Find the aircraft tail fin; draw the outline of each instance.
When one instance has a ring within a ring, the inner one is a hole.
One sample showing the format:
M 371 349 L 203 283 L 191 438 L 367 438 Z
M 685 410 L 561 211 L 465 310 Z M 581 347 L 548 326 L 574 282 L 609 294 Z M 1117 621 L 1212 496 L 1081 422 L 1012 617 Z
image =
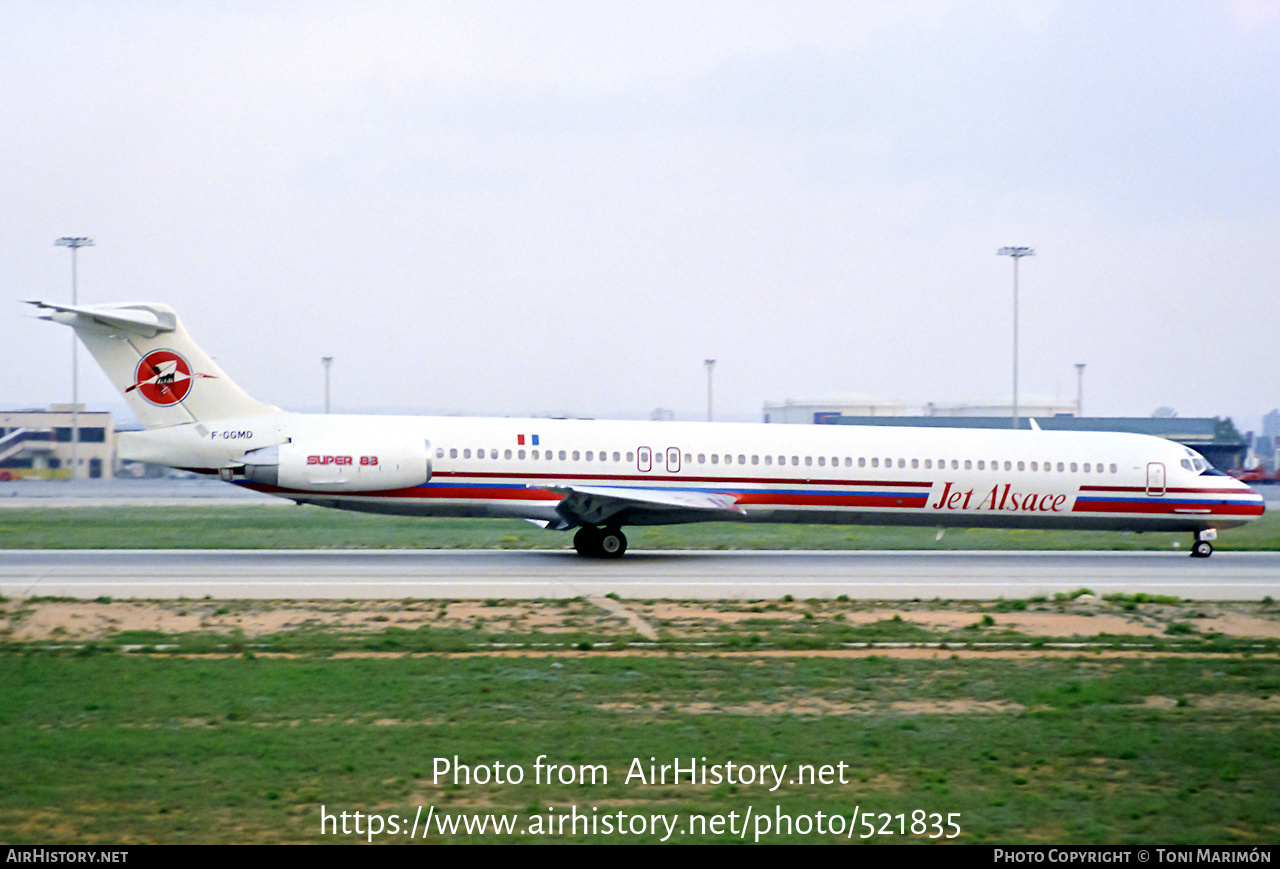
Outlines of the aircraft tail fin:
M 251 398 L 193 341 L 172 309 L 162 304 L 132 303 L 77 306 L 31 301 L 42 310 L 40 318 L 70 326 L 126 400 L 127 404 L 148 430 L 190 423 L 277 414 L 280 409 Z

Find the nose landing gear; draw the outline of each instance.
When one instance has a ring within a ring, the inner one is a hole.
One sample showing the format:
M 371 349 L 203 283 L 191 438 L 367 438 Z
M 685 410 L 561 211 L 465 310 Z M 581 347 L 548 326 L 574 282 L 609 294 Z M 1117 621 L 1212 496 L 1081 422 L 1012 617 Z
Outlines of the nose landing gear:
M 1197 533 L 1191 549 L 1191 557 L 1206 558 L 1212 554 L 1213 550 L 1212 540 L 1216 539 L 1216 530 L 1212 529 L 1206 529 Z
M 622 557 L 627 548 L 627 540 L 620 528 L 600 528 L 588 525 L 580 528 L 576 533 L 574 539 L 574 547 L 578 554 L 587 557 L 615 559 Z

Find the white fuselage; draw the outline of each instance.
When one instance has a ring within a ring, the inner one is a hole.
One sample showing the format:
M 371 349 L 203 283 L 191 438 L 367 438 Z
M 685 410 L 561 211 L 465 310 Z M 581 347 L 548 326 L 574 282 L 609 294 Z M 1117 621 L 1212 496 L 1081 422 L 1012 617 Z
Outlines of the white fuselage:
M 1262 515 L 1262 497 L 1232 478 L 1198 470 L 1193 453 L 1175 442 L 1137 434 L 1009 430 L 433 417 L 378 417 L 284 414 L 207 425 L 202 436 L 191 425 L 122 437 L 122 456 L 211 471 L 236 463 L 246 452 L 286 443 L 296 458 L 281 461 L 278 484 L 243 481 L 243 485 L 301 502 L 361 511 L 414 515 L 515 517 L 555 523 L 564 490 L 607 487 L 609 494 L 634 492 L 638 500 L 661 493 L 703 493 L 732 500 L 733 511 L 628 508 L 614 515 L 613 525 L 638 525 L 731 519 L 764 522 L 1194 531 L 1231 527 Z M 417 468 L 424 456 L 426 466 L 381 488 L 366 474 L 389 466 Z

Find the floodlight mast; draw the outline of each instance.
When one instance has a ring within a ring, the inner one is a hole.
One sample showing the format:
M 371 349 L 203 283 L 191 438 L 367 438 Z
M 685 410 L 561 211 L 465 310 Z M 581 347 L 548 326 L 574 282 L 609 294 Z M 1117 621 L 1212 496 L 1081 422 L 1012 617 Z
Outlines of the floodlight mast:
M 78 413 L 78 341 L 73 333 L 72 340 L 72 387 L 73 391 L 71 445 L 71 479 L 75 480 L 78 476 L 79 464 L 78 450 L 79 436 Z M 93 239 L 86 237 L 61 237 L 55 240 L 55 246 L 63 246 L 71 249 L 72 257 L 72 305 L 78 305 L 77 270 L 77 253 L 79 248 L 94 245 Z
M 1013 295 L 1013 326 L 1012 403 L 1012 428 L 1019 429 L 1018 373 L 1018 262 L 1021 257 L 1034 255 L 1035 251 L 1029 247 L 1003 247 L 996 252 L 1000 255 L 1012 257 L 1014 266 Z
M 711 422 L 713 418 L 712 389 L 712 379 L 713 371 L 716 359 L 705 359 L 704 363 L 706 367 L 707 375 L 707 421 Z
M 330 414 L 330 370 L 334 357 L 330 356 L 323 356 L 321 359 L 324 369 L 324 410 L 325 414 Z

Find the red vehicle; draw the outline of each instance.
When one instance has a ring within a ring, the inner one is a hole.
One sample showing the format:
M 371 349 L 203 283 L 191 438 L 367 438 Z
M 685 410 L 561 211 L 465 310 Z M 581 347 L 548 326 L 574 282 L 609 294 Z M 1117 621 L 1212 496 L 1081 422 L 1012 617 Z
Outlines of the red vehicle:
M 1252 470 L 1234 469 L 1227 471 L 1228 475 L 1242 482 L 1249 483 L 1273 483 L 1280 482 L 1280 472 L 1274 473 L 1269 472 L 1264 468 L 1260 467 Z

